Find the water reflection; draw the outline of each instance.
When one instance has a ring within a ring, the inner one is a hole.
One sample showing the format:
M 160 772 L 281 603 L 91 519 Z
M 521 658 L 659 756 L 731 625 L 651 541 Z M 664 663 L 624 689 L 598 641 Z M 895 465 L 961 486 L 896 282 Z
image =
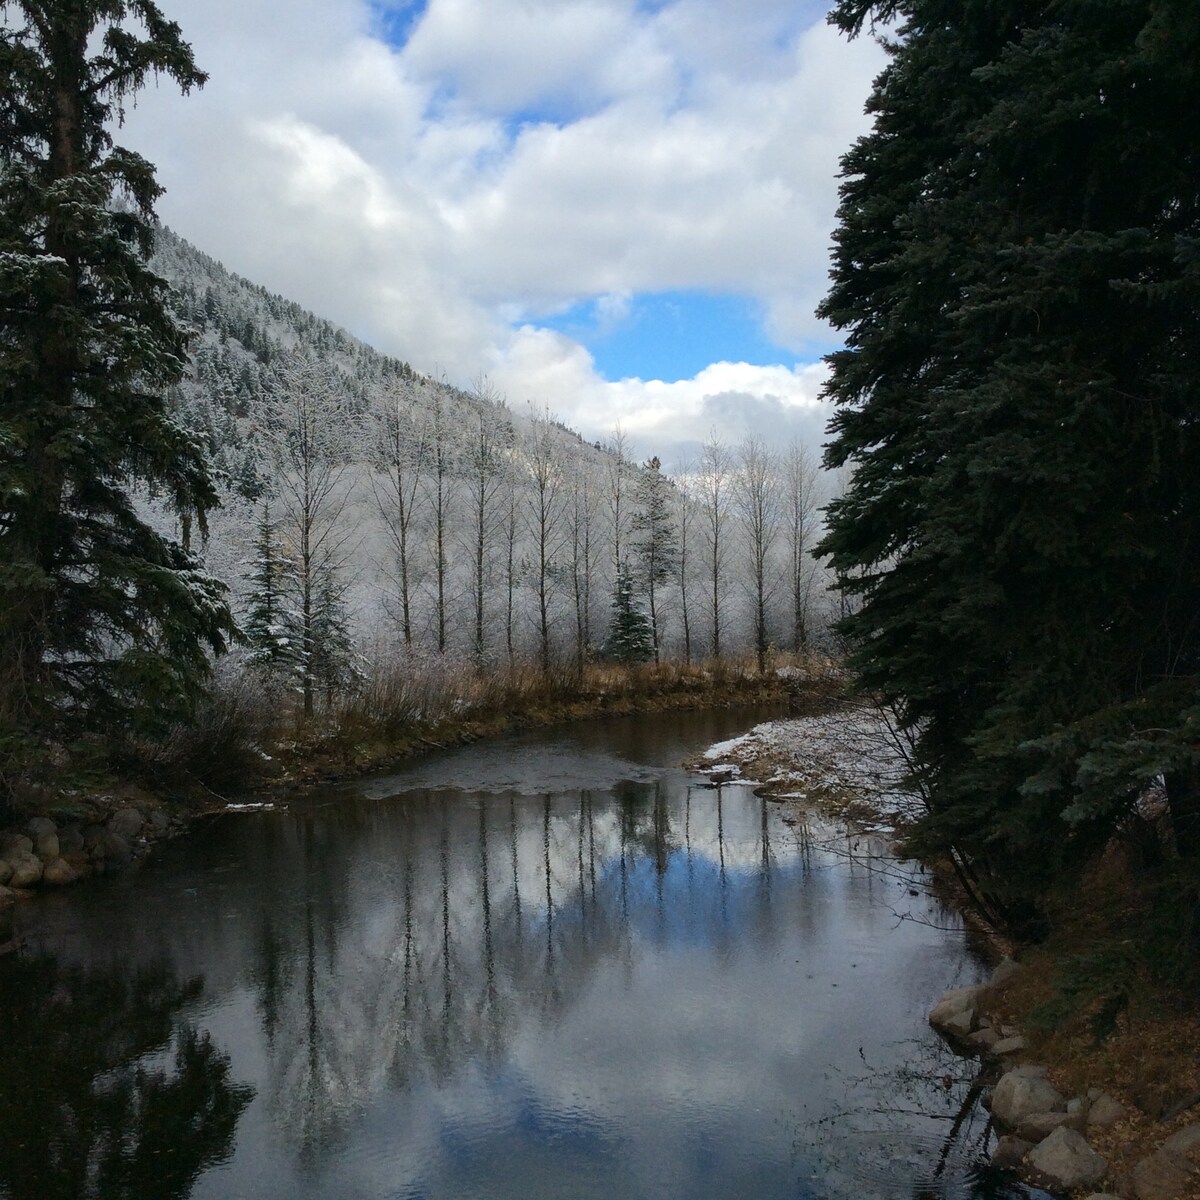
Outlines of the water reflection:
M 923 1012 L 942 987 L 973 979 L 978 968 L 952 918 L 927 895 L 909 895 L 910 874 L 868 839 L 831 845 L 832 830 L 785 822 L 780 810 L 740 788 L 708 789 L 668 765 L 698 743 L 733 731 L 708 728 L 688 746 L 667 729 L 656 764 L 644 720 L 572 738 L 523 739 L 431 760 L 403 776 L 329 794 L 288 812 L 233 819 L 164 854 L 133 888 L 105 884 L 87 902 L 45 907 L 25 936 L 58 958 L 53 977 L 96 974 L 102 946 L 125 946 L 125 971 L 157 961 L 205 978 L 205 989 L 182 992 L 146 1043 L 114 1048 L 113 1069 L 139 1079 L 151 1050 L 175 1063 L 167 1081 L 208 1070 L 208 1088 L 177 1086 L 180 1096 L 214 1095 L 204 1113 L 224 1113 L 237 1138 L 226 1163 L 213 1148 L 192 1167 L 193 1197 L 656 1197 L 996 1196 L 972 1175 L 987 1129 L 960 1070 L 926 1031 Z M 189 1056 L 180 1057 L 182 1019 L 202 1032 Z M 141 1084 L 139 1119 L 153 1104 Z
M 0 1193 L 14 1198 L 154 1197 L 171 1200 L 188 1196 L 199 1174 L 228 1156 L 239 1117 L 253 1095 L 250 1088 L 231 1082 L 229 1059 L 217 1050 L 208 1034 L 178 1023 L 179 1011 L 202 990 L 199 978 L 180 983 L 164 965 L 149 965 L 130 972 L 63 970 L 48 956 L 36 956 L 9 962 L 0 973 L 0 1011 L 3 1015 L 4 1079 L 0 1094 Z

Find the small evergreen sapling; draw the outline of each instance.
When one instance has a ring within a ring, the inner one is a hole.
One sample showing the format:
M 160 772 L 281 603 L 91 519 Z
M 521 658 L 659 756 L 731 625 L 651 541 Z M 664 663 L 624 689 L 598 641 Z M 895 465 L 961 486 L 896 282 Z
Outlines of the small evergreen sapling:
M 647 662 L 654 656 L 654 640 L 650 623 L 637 601 L 633 579 L 627 565 L 622 563 L 618 568 L 616 584 L 611 604 L 609 632 L 602 653 L 607 660 L 628 664 Z

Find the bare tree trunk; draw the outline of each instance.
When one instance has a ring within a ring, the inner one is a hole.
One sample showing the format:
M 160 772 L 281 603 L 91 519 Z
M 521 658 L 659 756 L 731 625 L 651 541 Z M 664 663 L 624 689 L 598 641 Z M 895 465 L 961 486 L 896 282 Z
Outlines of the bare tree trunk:
M 778 531 L 779 513 L 776 497 L 776 461 L 758 438 L 751 436 L 743 440 L 738 450 L 738 467 L 734 489 L 736 509 L 745 538 L 750 567 L 755 648 L 759 673 L 765 674 L 770 643 L 767 619 L 767 603 L 769 591 L 768 566 L 771 548 Z
M 808 613 L 815 565 L 810 562 L 808 553 L 809 531 L 815 515 L 816 501 L 817 468 L 807 449 L 800 442 L 793 442 L 789 447 L 784 465 L 784 501 L 789 560 L 788 577 L 792 614 L 792 647 L 797 653 L 806 649 L 809 638 L 809 620 Z
M 721 657 L 722 609 L 722 592 L 726 550 L 724 536 L 728 508 L 731 461 L 727 447 L 713 436 L 703 446 L 698 486 L 701 494 L 703 528 L 706 545 L 707 571 L 709 579 L 709 603 L 712 629 L 711 652 L 714 658 Z

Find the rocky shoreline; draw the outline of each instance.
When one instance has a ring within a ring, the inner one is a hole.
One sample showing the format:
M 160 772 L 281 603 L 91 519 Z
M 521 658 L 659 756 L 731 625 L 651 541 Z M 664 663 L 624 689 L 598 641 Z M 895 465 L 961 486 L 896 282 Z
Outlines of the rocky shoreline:
M 80 816 L 56 820 L 47 816 L 33 816 L 24 825 L 0 831 L 0 913 L 18 901 L 33 898 L 41 889 L 56 889 L 73 884 L 83 879 L 126 867 L 145 857 L 156 843 L 184 831 L 189 823 L 155 803 L 97 802 Z M 16 949 L 11 939 L 0 925 L 0 954 Z
M 979 1057 L 982 1095 L 1000 1135 L 991 1156 L 994 1165 L 1015 1171 L 1025 1181 L 1049 1190 L 1088 1194 L 1088 1200 L 1180 1200 L 1194 1194 L 1200 1139 L 1200 1123 L 1185 1124 L 1164 1136 L 1159 1147 L 1136 1163 L 1132 1170 L 1114 1178 L 1108 1163 L 1088 1139 L 1121 1123 L 1128 1115 L 1125 1105 L 1096 1086 L 1072 1097 L 1055 1088 L 1048 1067 L 1027 1060 L 1027 1043 L 1019 1030 L 995 1020 L 989 1010 L 996 990 L 1022 970 L 1016 962 L 1005 958 L 987 983 L 945 991 L 929 1015 L 929 1023 L 960 1053 Z

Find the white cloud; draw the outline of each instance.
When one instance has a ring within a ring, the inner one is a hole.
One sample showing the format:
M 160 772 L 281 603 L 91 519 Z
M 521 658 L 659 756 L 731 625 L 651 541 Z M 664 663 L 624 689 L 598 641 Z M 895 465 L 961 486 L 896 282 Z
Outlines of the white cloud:
M 587 300 L 604 329 L 619 324 L 637 293 L 695 288 L 758 299 L 772 339 L 803 356 L 807 343 L 826 334 L 811 312 L 825 288 L 838 156 L 865 127 L 861 104 L 883 57 L 869 38 L 848 44 L 793 0 L 748 0 L 735 11 L 716 0 L 677 0 L 653 11 L 630 0 L 430 0 L 402 48 L 381 40 L 377 13 L 363 0 L 328 5 L 312 0 L 178 0 L 169 7 L 212 79 L 201 93 L 181 100 L 165 84 L 144 94 L 124 138 L 156 162 L 168 191 L 159 211 L 178 231 L 234 269 L 345 325 L 378 346 L 459 383 L 489 371 L 514 400 L 536 399 L 590 435 L 620 421 L 660 453 L 704 437 L 712 423 L 731 436 L 750 419 L 821 435 L 814 369 L 717 364 L 684 383 L 603 382 L 584 347 L 535 326 L 539 318 Z

